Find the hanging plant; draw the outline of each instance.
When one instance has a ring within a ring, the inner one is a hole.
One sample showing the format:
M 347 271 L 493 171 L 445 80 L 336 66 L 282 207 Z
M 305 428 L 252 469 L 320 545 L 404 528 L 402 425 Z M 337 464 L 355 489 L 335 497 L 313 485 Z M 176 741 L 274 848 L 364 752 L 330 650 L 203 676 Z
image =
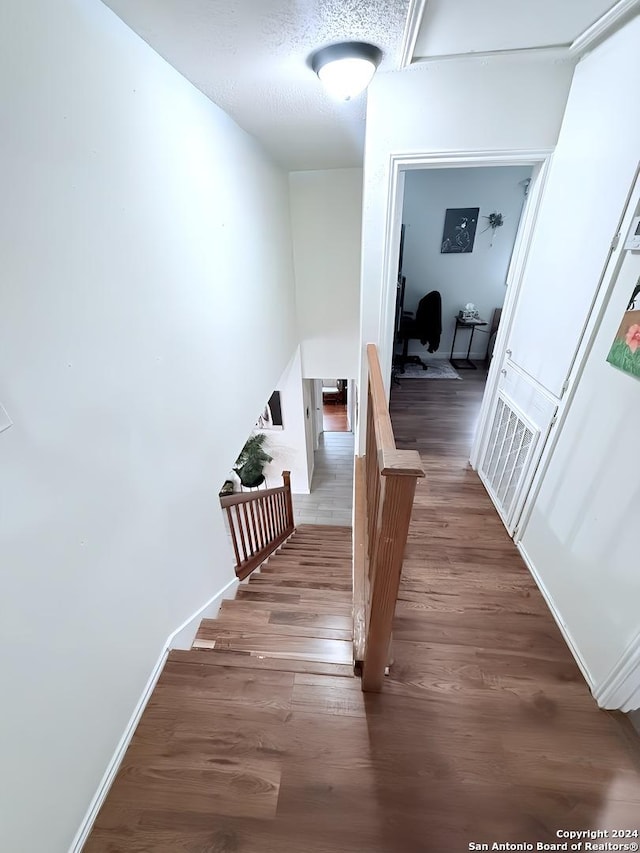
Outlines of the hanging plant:
M 490 245 L 491 247 L 493 245 L 493 241 L 495 234 L 496 229 L 504 225 L 504 219 L 501 213 L 494 212 L 487 216 L 483 216 L 488 222 L 487 226 L 482 233 L 487 230 L 492 229 L 492 235 Z

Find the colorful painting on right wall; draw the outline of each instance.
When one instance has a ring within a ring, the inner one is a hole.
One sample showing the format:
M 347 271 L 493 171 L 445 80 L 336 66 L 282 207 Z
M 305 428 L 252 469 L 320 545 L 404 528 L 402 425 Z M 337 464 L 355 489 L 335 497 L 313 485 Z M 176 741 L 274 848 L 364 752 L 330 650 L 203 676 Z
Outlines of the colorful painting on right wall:
M 640 379 L 640 279 L 634 289 L 628 305 L 611 347 L 607 360 L 612 365 Z

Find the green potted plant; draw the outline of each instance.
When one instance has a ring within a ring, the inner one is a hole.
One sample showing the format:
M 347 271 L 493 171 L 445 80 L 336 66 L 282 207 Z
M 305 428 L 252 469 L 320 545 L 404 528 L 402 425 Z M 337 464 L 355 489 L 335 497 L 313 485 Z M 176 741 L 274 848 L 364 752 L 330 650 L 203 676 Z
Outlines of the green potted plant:
M 248 488 L 253 488 L 262 484 L 265 479 L 263 473 L 265 465 L 272 461 L 272 457 L 265 451 L 264 446 L 267 436 L 263 433 L 257 433 L 247 440 L 237 459 L 233 469 L 238 476 L 242 485 Z

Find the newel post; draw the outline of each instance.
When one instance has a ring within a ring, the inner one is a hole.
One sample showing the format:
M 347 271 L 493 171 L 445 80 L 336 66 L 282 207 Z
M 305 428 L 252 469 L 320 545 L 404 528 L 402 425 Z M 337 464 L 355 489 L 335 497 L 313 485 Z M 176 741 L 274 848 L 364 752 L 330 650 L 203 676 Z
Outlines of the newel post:
M 285 496 L 287 519 L 287 528 L 292 530 L 294 527 L 294 519 L 292 498 L 291 489 L 291 475 L 289 471 L 283 471 L 283 474 L 282 474 L 285 492 Z
M 368 636 L 362 678 L 362 690 L 368 692 L 381 692 L 385 668 L 388 664 L 393 621 L 417 480 L 425 475 L 417 451 L 399 451 L 381 452 L 381 476 L 383 480 L 378 511 L 377 540 L 372 559 Z

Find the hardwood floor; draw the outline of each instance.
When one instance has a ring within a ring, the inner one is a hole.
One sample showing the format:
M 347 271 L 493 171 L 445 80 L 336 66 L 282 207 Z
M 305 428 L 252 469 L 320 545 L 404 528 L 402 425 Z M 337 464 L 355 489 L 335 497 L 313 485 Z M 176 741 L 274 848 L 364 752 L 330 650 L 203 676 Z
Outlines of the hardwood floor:
M 349 430 L 347 416 L 347 406 L 343 404 L 329 404 L 325 403 L 323 406 L 323 429 L 327 432 L 346 432 Z
M 223 608 L 219 625 L 203 624 L 197 642 L 214 648 L 172 653 L 140 724 L 85 850 L 221 853 L 449 853 L 468 850 L 470 842 L 558 842 L 557 830 L 638 828 L 640 812 L 640 761 L 636 744 L 617 717 L 598 710 L 543 601 L 467 459 L 482 392 L 482 375 L 465 375 L 462 382 L 407 380 L 393 392 L 392 415 L 399 446 L 419 449 L 428 473 L 419 484 L 395 624 L 394 664 L 382 695 L 363 695 L 340 648 L 351 635 L 344 534 L 320 540 L 318 529 L 305 531 Z M 313 640 L 311 654 L 304 652 L 304 640 Z

